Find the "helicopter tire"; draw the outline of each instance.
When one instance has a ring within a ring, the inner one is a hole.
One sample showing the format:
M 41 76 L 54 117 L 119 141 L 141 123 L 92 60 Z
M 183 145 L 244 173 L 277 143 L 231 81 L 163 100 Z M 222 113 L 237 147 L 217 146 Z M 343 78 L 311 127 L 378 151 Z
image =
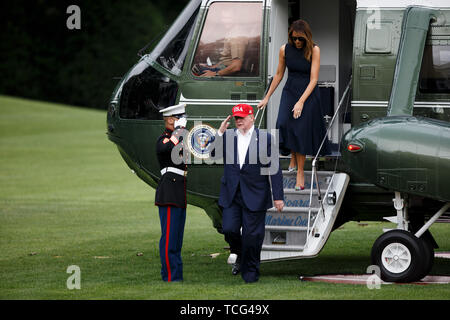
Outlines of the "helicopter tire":
M 374 243 L 371 253 L 372 264 L 379 266 L 381 272 L 380 276 L 383 281 L 390 282 L 412 282 L 417 281 L 424 271 L 423 257 L 424 251 L 424 246 L 421 240 L 408 231 L 400 230 L 391 230 L 381 235 Z
M 433 266 L 434 262 L 434 250 L 433 245 L 428 239 L 424 238 L 419 238 L 420 243 L 421 241 L 422 251 L 422 270 L 418 275 L 417 281 L 422 279 L 429 274 Z

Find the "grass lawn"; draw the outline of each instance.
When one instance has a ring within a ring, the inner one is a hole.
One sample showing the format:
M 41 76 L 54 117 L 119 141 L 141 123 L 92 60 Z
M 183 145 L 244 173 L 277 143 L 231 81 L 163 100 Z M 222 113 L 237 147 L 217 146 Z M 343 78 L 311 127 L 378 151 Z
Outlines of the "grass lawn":
M 223 300 L 246 299 L 368 299 L 450 299 L 450 285 L 383 285 L 380 290 L 370 290 L 364 285 L 354 285 L 302 282 L 297 279 L 301 275 L 348 273 L 362 274 L 370 264 L 370 252 L 373 242 L 390 223 L 370 222 L 364 227 L 352 221 L 334 232 L 320 255 L 313 259 L 266 263 L 262 264 L 260 282 L 246 285 L 241 278 L 232 276 L 226 261 L 228 254 L 223 236 L 217 233 L 203 210 L 192 206 L 188 207 L 183 249 L 184 279 L 182 283 L 163 283 L 160 278 L 160 263 L 158 249 L 160 233 L 157 209 L 154 205 L 154 191 L 131 173 L 115 147 L 106 137 L 106 112 L 15 98 L 0 96 L 0 299 L 216 299 Z M 450 251 L 449 224 L 435 224 L 431 230 L 440 246 L 440 251 Z M 70 275 L 66 271 L 70 265 L 78 265 L 81 271 L 81 290 L 68 290 L 65 283 Z M 431 274 L 449 275 L 450 260 L 437 258 Z M 217 257 L 211 259 L 211 253 L 220 253 Z

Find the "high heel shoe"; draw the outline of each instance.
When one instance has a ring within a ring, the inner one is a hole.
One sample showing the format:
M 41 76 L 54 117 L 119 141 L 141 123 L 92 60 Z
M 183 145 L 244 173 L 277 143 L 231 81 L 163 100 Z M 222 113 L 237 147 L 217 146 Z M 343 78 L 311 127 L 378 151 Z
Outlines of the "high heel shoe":
M 288 167 L 288 172 L 292 172 L 298 169 L 297 168 L 296 166 L 294 167 Z
M 305 189 L 305 187 L 303 186 L 295 186 L 295 191 L 300 191 Z

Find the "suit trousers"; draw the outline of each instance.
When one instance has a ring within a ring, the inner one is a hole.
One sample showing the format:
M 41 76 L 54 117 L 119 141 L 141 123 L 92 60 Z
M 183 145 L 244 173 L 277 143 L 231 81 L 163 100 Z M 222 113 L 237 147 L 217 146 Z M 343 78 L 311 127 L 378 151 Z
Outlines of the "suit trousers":
M 170 282 L 173 281 L 179 281 L 183 280 L 183 268 L 181 254 L 183 239 L 186 216 L 186 208 L 181 208 L 170 206 L 159 206 L 159 212 L 161 228 L 161 236 L 159 246 L 161 265 L 161 272 L 162 280 Z
M 265 233 L 265 221 L 266 211 L 250 211 L 245 205 L 242 198 L 242 194 L 239 187 L 238 188 L 231 206 L 223 209 L 223 231 L 230 246 L 240 258 L 241 270 L 242 279 L 247 282 L 256 282 L 259 278 L 260 256 Z M 240 231 L 242 226 L 242 236 Z

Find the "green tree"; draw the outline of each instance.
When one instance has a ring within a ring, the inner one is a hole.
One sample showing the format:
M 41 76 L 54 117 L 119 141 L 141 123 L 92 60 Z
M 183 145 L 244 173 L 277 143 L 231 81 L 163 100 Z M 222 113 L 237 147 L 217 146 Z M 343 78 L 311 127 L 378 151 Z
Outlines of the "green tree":
M 59 0 L 18 0 L 13 2 L 3 2 L 0 6 L 0 24 L 2 31 L 0 46 L 0 93 L 5 94 L 96 108 L 106 109 L 109 98 L 119 78 L 125 74 L 138 59 L 137 52 L 173 22 L 188 0 L 176 2 L 139 0 L 130 2 L 106 0 L 77 1 Z M 68 30 L 66 22 L 70 15 L 66 12 L 68 5 L 77 4 L 81 10 L 81 30 Z

